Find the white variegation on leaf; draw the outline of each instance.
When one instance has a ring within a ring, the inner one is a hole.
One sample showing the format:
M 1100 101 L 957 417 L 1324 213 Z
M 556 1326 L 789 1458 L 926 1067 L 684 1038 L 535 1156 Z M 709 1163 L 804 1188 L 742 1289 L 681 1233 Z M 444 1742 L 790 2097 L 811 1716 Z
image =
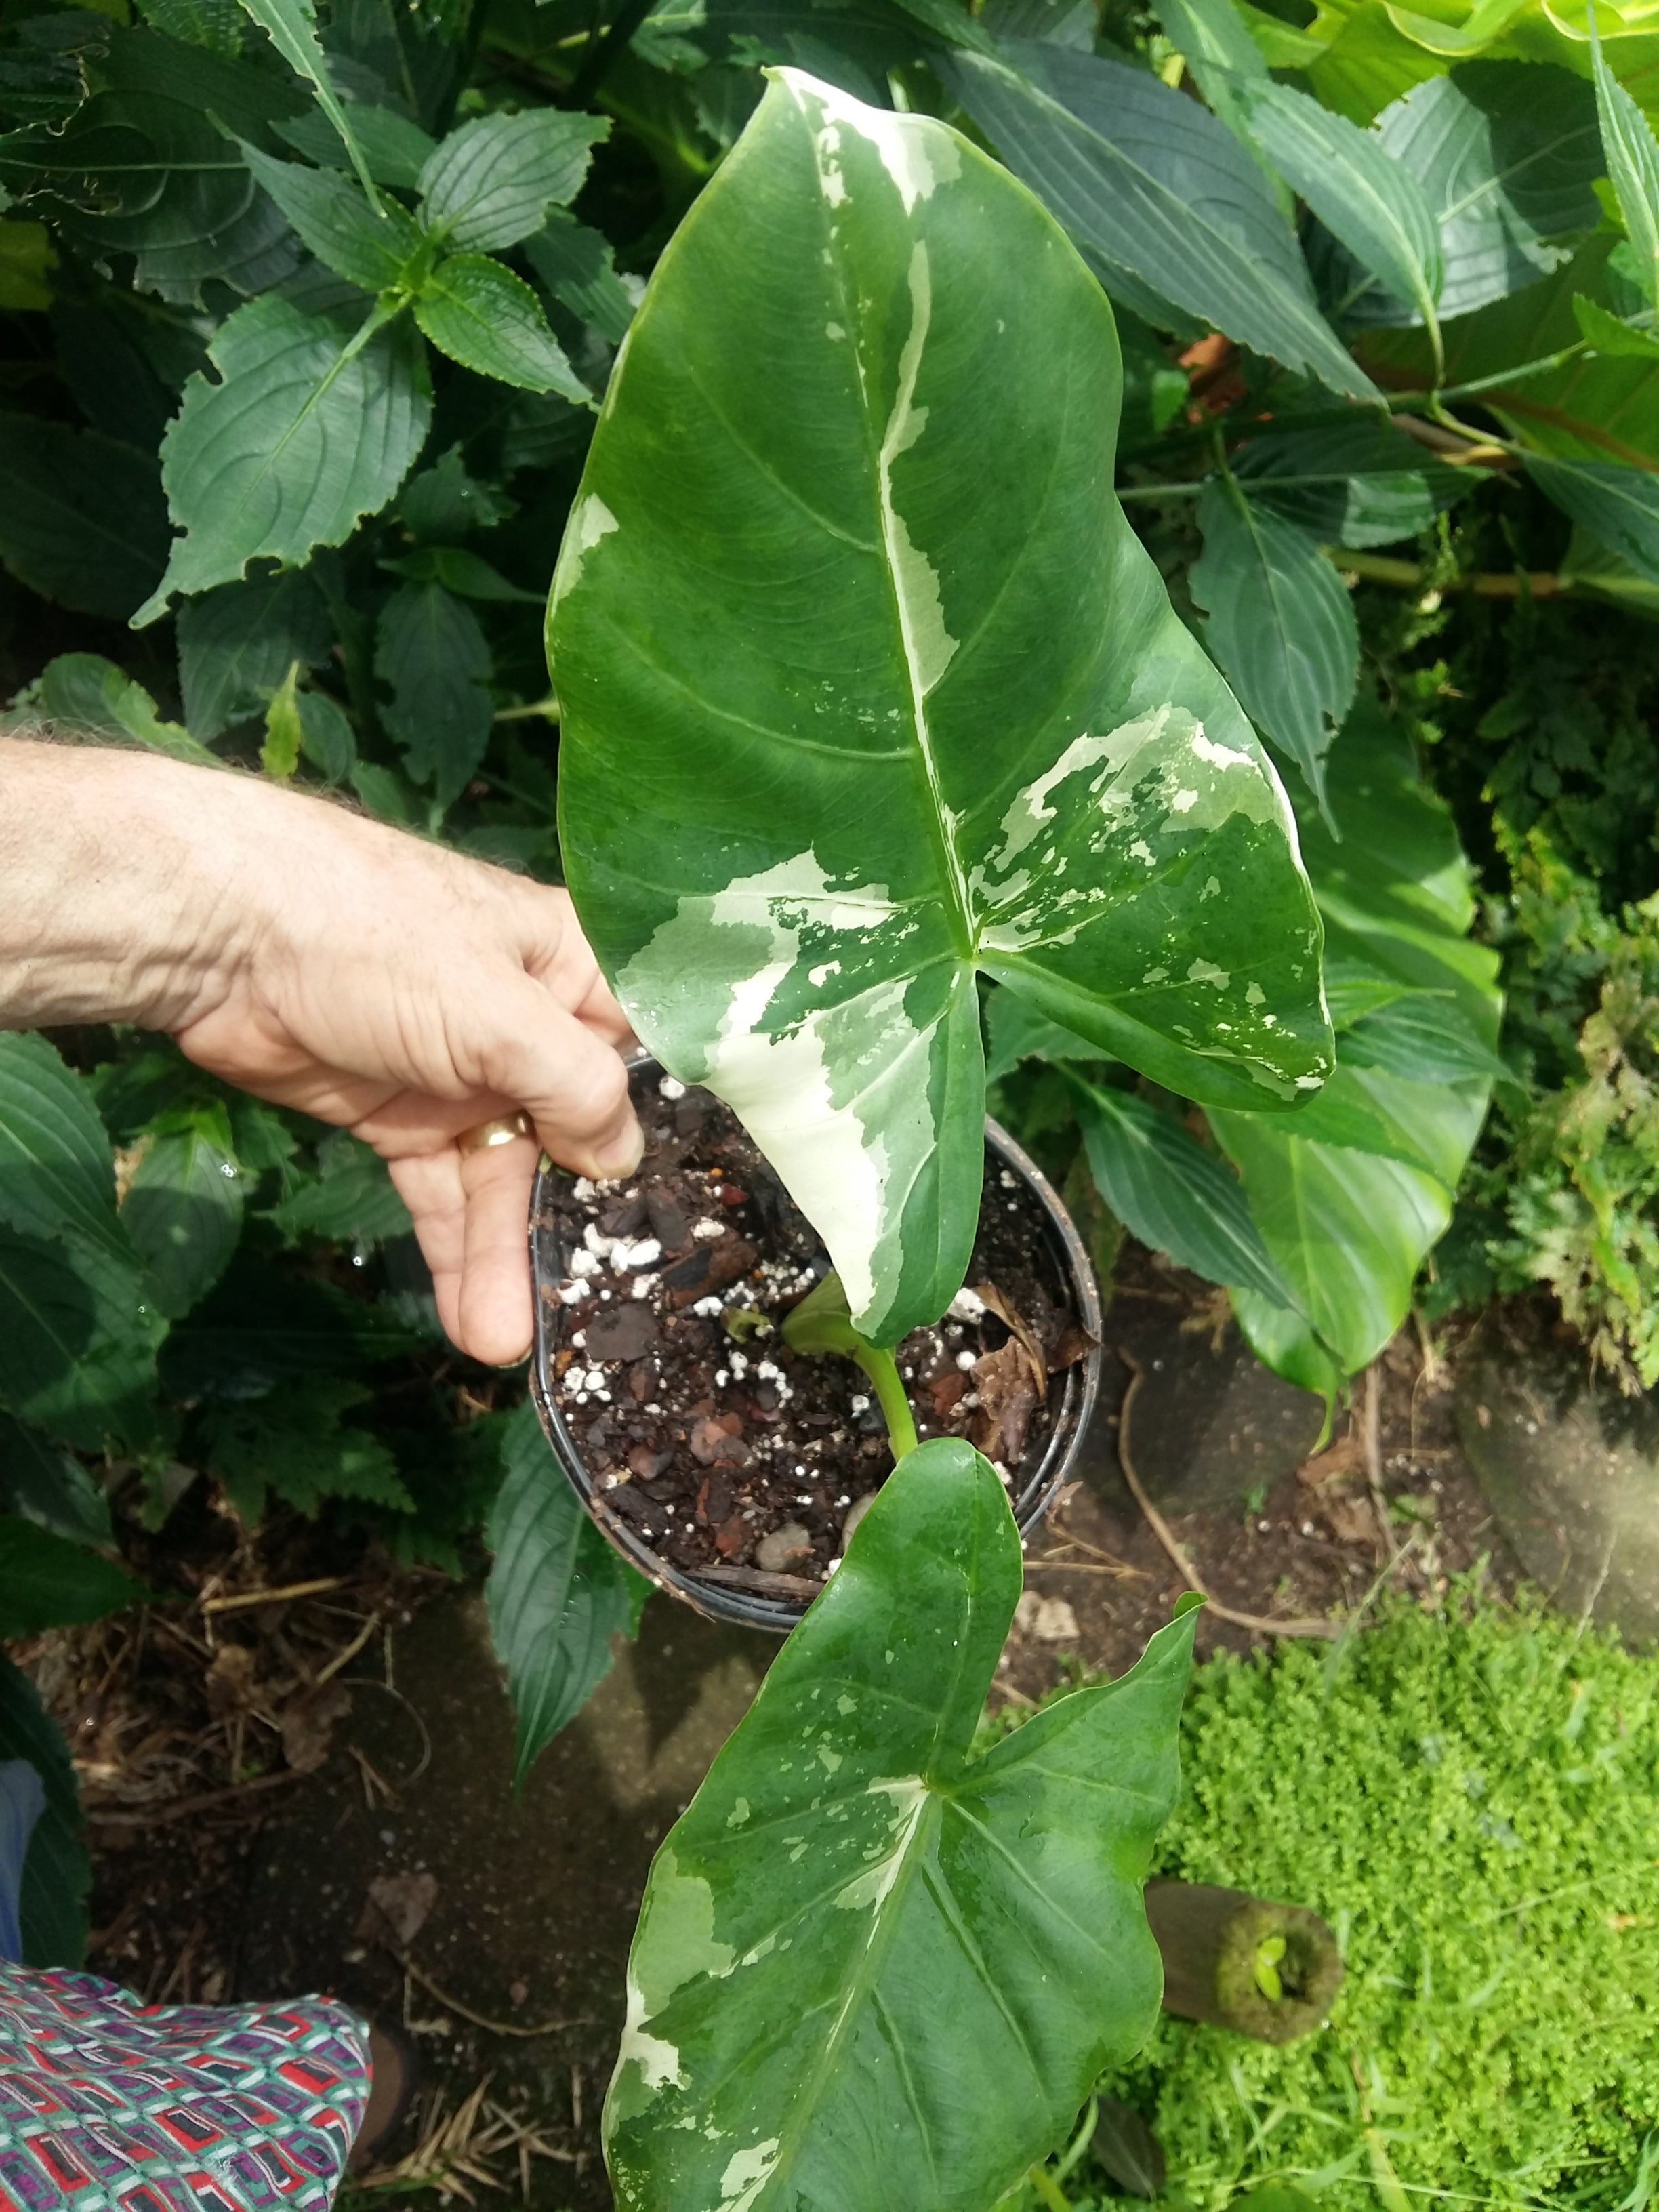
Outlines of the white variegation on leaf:
M 561 793 L 562 849 L 582 920 L 638 1031 L 672 1071 L 729 1099 L 826 1240 L 861 1332 L 887 1342 L 940 1312 L 962 1280 L 976 1222 L 985 1090 L 975 975 L 994 975 L 1040 1011 L 1176 1089 L 1218 1104 L 1284 1109 L 1318 1085 L 1330 1062 L 1316 920 L 1285 794 L 1235 699 L 1171 609 L 1112 491 L 1120 369 L 1109 304 L 1057 225 L 996 163 L 939 122 L 871 109 L 794 71 L 780 71 L 743 138 L 665 253 L 618 358 L 551 588 L 549 644 L 563 710 Z

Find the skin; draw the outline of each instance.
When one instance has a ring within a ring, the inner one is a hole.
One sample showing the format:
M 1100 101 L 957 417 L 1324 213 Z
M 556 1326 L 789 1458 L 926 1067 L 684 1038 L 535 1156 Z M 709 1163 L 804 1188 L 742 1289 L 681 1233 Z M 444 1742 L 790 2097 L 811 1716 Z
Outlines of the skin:
M 0 1028 L 123 1021 L 170 1033 L 197 1064 L 250 1093 L 351 1130 L 386 1159 L 432 1271 L 442 1325 L 459 1348 L 489 1364 L 511 1364 L 529 1350 L 532 1322 L 525 1224 L 538 1148 L 570 1170 L 597 1177 L 631 1174 L 642 1147 L 619 1054 L 630 1037 L 565 895 L 255 777 L 108 749 L 0 738 Z M 523 1109 L 537 1136 L 464 1155 L 454 1140 L 478 1124 Z

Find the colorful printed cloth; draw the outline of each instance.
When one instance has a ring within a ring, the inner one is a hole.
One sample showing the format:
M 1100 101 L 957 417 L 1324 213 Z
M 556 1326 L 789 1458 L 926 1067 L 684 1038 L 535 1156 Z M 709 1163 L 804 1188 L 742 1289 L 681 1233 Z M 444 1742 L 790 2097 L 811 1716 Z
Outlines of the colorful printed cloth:
M 82 1972 L 31 1971 L 0 1961 L 0 2212 L 256 2212 L 275 2206 L 319 2212 L 331 2203 L 369 2095 L 368 2030 L 345 2006 L 319 1997 L 259 2008 L 146 2008 L 123 1989 Z

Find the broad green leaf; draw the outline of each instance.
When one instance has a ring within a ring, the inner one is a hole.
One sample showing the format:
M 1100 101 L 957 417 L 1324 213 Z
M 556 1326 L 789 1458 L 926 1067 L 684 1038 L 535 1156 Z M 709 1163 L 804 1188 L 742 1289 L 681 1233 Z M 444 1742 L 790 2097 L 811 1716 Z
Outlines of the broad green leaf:
M 291 1242 L 308 1237 L 367 1244 L 410 1234 L 412 1227 L 408 1211 L 392 1182 L 386 1164 L 368 1145 L 343 1133 L 335 1133 L 319 1146 L 319 1178 L 301 1186 L 264 1215 Z
M 167 556 L 166 508 L 154 457 L 100 434 L 33 416 L 0 413 L 0 558 L 21 583 L 77 612 L 124 620 L 153 587 Z
M 190 1317 L 174 1325 L 165 1346 L 161 1370 L 167 1395 L 176 1399 L 220 1399 L 245 1401 L 286 1390 L 295 1377 L 405 1357 L 425 1347 L 425 1339 L 390 1311 L 325 1283 L 300 1277 L 242 1249 L 233 1259 L 218 1286 Z
M 342 543 L 363 517 L 389 501 L 420 450 L 430 419 L 430 386 L 417 338 L 402 320 L 384 328 L 377 313 L 352 331 L 326 316 L 310 317 L 272 293 L 234 313 L 216 332 L 210 352 L 220 381 L 192 377 L 163 447 L 163 476 L 173 517 L 186 534 L 174 541 L 167 574 L 133 620 L 138 627 L 161 616 L 173 592 L 193 593 L 240 577 L 251 560 L 263 556 L 300 566 L 317 545 Z
M 172 38 L 232 58 L 240 54 L 244 21 L 239 0 L 141 0 L 141 12 L 148 25 Z
M 1296 238 L 1252 157 L 1217 118 L 1143 70 L 1056 47 L 1018 40 L 1006 48 L 1012 67 L 961 53 L 942 65 L 946 79 L 1006 161 L 1046 203 L 1080 242 L 1224 334 L 1355 398 L 1375 398 L 1376 389 L 1321 316 Z
M 209 741 L 232 725 L 258 714 L 290 665 L 297 661 L 305 670 L 318 667 L 328 658 L 332 641 L 326 609 L 313 578 L 302 571 L 289 571 L 222 586 L 180 607 L 176 622 L 185 721 L 195 738 Z
M 78 1543 L 109 1545 L 114 1540 L 108 1500 L 80 1460 L 37 1432 L 0 1413 L 0 1510 L 21 1516 L 59 1536 Z
M 1241 85 L 1271 84 L 1267 64 L 1232 0 L 1158 0 L 1155 14 L 1211 110 L 1234 132 L 1258 161 L 1282 210 L 1292 212 L 1292 196 L 1249 131 L 1238 95 Z M 1084 51 L 1092 51 L 1093 40 L 1084 41 Z
M 526 1402 L 513 1415 L 502 1437 L 503 1480 L 490 1513 L 485 1540 L 495 1559 L 485 1586 L 493 1647 L 506 1675 L 516 1721 L 515 1785 L 521 1788 L 539 1753 L 578 1713 L 611 1665 L 611 1637 L 635 1634 L 650 1583 L 619 1555 L 592 1522 L 542 1433 L 533 1405 Z
M 1328 1065 L 1316 942 L 1281 790 L 1232 697 L 1181 623 L 1111 494 L 1117 351 L 1102 293 L 1037 204 L 976 149 L 937 121 L 872 111 L 787 73 L 680 230 L 636 317 L 596 434 L 553 582 L 549 640 L 560 700 L 562 848 L 583 921 L 636 1027 L 678 1076 L 706 1083 L 732 1103 L 826 1241 L 862 1334 L 890 1341 L 947 1304 L 969 1257 L 982 1170 L 983 1084 L 975 971 L 989 973 L 1099 1048 L 1193 1096 L 1288 1106 Z
M 1281 1378 L 1323 1399 L 1326 1409 L 1325 1424 L 1315 1448 L 1321 1446 L 1328 1437 L 1346 1377 L 1344 1370 L 1303 1315 L 1239 1288 L 1229 1293 L 1245 1341 L 1261 1363 Z
M 936 1439 L 906 1456 L 876 1498 L 836 1576 L 771 1666 L 757 1698 L 654 1859 L 629 1960 L 629 2012 L 604 2126 L 618 2212 L 785 2212 L 787 2207 L 927 2206 L 928 2212 L 983 2212 L 1030 2165 L 1064 2140 L 1101 2069 L 1134 2051 L 1155 2021 L 1161 1977 L 1140 1895 L 1153 1838 L 1176 1794 L 1177 1721 L 1189 1662 L 1191 1616 L 1160 1631 L 1129 1674 L 1061 1699 L 975 1759 L 970 1746 L 1021 1586 L 1019 1539 L 994 1470 L 964 1443 Z
M 566 204 L 574 198 L 587 174 L 592 144 L 609 136 L 609 118 L 540 107 L 475 118 L 446 137 L 428 161 L 419 179 L 424 226 L 454 252 L 484 253 L 509 247 L 542 228 L 550 206 Z
M 354 101 L 349 111 L 352 131 L 369 175 L 380 185 L 403 189 L 415 189 L 426 162 L 436 149 L 436 143 L 414 123 L 392 107 Z M 287 143 L 318 165 L 349 170 L 351 159 L 326 116 L 318 109 L 276 125 L 278 134 Z
M 42 719 L 56 724 L 65 734 L 132 741 L 172 757 L 208 766 L 219 766 L 218 757 L 197 741 L 185 726 L 162 720 L 150 695 L 113 663 L 95 653 L 58 654 L 20 700 L 20 713 L 14 720 L 24 725 Z
M 1437 306 L 1443 276 L 1439 225 L 1413 173 L 1377 137 L 1294 88 L 1266 79 L 1235 82 L 1231 97 L 1247 130 L 1326 228 L 1389 292 L 1409 301 L 1430 331 L 1437 331 Z
M 501 263 L 476 253 L 456 253 L 441 261 L 424 282 L 415 303 L 415 315 L 425 336 L 441 350 L 479 374 L 534 392 L 556 392 L 577 404 L 590 404 L 591 397 L 556 340 L 532 289 Z
M 344 1413 L 374 1396 L 369 1386 L 352 1378 L 312 1375 L 294 1378 L 279 1392 L 256 1401 L 210 1405 L 199 1417 L 199 1446 L 208 1468 L 222 1483 L 228 1499 L 246 1526 L 254 1527 L 263 1516 L 269 1491 L 298 1511 L 314 1516 L 325 1498 L 334 1497 L 362 1501 L 403 1513 L 415 1509 L 390 1447 L 368 1431 L 343 1422 Z
M 1573 300 L 1573 310 L 1582 335 L 1595 352 L 1616 358 L 1638 360 L 1651 365 L 1659 362 L 1659 337 L 1651 330 L 1628 323 L 1593 301 L 1577 294 Z
M 1048 1060 L 1098 1060 L 1103 1056 L 1098 1047 L 1048 1018 L 1012 990 L 1000 987 L 992 993 L 986 1017 L 986 1074 L 988 1082 L 998 1080 L 1027 1057 L 1040 1057 Z
M 346 111 L 335 91 L 327 60 L 316 35 L 314 0 L 240 0 L 249 17 L 264 31 L 273 45 L 295 73 L 311 83 L 319 106 L 333 127 L 366 190 L 372 190 L 373 177 Z
M 243 1216 L 244 1178 L 232 1146 L 228 1118 L 222 1106 L 195 1112 L 179 1127 L 163 1130 L 147 1147 L 129 1183 L 121 1207 L 121 1219 L 155 1283 L 162 1312 L 175 1319 L 191 1310 L 221 1277 L 239 1240 Z
M 1464 315 L 1535 282 L 1567 260 L 1578 237 L 1595 229 L 1600 216 L 1592 185 L 1602 168 L 1593 88 L 1565 70 L 1531 63 L 1473 61 L 1416 87 L 1378 117 L 1374 133 L 1388 156 L 1413 175 L 1439 227 L 1443 269 L 1437 307 L 1442 319 Z M 1421 313 L 1407 296 L 1395 296 L 1376 281 L 1379 271 L 1354 264 L 1344 312 L 1354 322 L 1409 323 Z
M 36 1635 L 46 1628 L 72 1626 L 103 1618 L 146 1597 L 145 1588 L 106 1559 L 17 1516 L 0 1515 L 0 1642 Z
M 417 782 L 433 784 L 439 805 L 447 806 L 460 793 L 483 759 L 492 726 L 491 659 L 488 642 L 472 610 L 438 582 L 402 584 L 387 600 L 379 620 L 375 660 L 376 674 L 392 688 L 392 697 L 383 718 L 403 749 L 409 773 Z
M 1341 1040 L 1339 1057 L 1352 1065 L 1373 1067 L 1422 1082 L 1506 1079 L 1513 1072 L 1472 1027 L 1453 998 L 1413 994 L 1359 1019 Z
M 85 1081 L 69 1068 L 45 1037 L 29 1032 L 0 1031 L 0 1221 L 21 1231 L 51 1239 L 67 1237 L 100 1249 L 118 1264 L 132 1261 L 131 1250 L 117 1213 L 113 1162 L 108 1136 Z
M 276 160 L 244 143 L 240 149 L 250 172 L 281 210 L 307 248 L 331 270 L 364 290 L 374 293 L 395 285 L 423 245 L 420 227 L 396 203 L 376 194 L 372 202 L 359 185 L 331 170 Z
M 1565 556 L 1559 564 L 1559 573 L 1575 583 L 1604 595 L 1617 603 L 1651 617 L 1659 617 L 1659 583 L 1649 580 L 1581 527 L 1575 527 Z
M 555 209 L 543 229 L 524 241 L 524 252 L 540 282 L 569 311 L 613 343 L 620 343 L 635 312 L 634 298 L 614 268 L 611 246 L 599 233 L 575 222 L 564 210 Z
M 131 1449 L 145 1449 L 156 1440 L 153 1402 L 156 1352 L 167 1332 L 153 1287 L 133 1259 L 118 1260 L 103 1246 L 77 1240 L 74 1245 L 0 1228 L 0 1407 L 63 1442 L 87 1450 L 104 1450 L 112 1440 Z
M 90 1862 L 83 1841 L 77 1784 L 67 1743 L 27 1676 L 9 1660 L 0 1654 L 0 1759 L 22 1759 L 35 1769 L 45 1786 L 47 1803 L 30 1837 L 20 1901 L 24 1964 L 34 1968 L 80 1967 L 88 1932 L 85 1901 L 91 1881 Z
M 995 53 L 996 43 L 984 27 L 967 9 L 963 0 L 895 0 L 895 4 L 913 20 L 946 40 L 949 44 L 987 53 Z
M 380 564 L 390 573 L 414 583 L 437 585 L 461 597 L 487 602 L 544 605 L 544 594 L 525 591 L 513 584 L 489 562 L 468 549 L 440 545 L 424 545 L 408 555 Z
M 0 222 L 0 308 L 10 311 L 46 310 L 52 305 L 51 275 L 59 261 L 46 227 L 42 223 L 10 220 Z
M 471 476 L 459 445 L 446 451 L 434 464 L 412 476 L 398 497 L 398 513 L 405 527 L 418 539 L 447 543 L 505 520 L 515 511 L 514 502 L 494 484 Z
M 1659 475 L 1613 463 L 1530 453 L 1525 457 L 1528 472 L 1551 499 L 1575 521 L 1625 559 L 1649 582 L 1659 583 Z
M 1071 1086 L 1091 1171 L 1106 1205 L 1142 1243 L 1212 1282 L 1253 1288 L 1279 1304 L 1293 1304 L 1292 1295 L 1269 1256 L 1249 1212 L 1237 1178 L 1217 1155 L 1202 1146 L 1169 1114 L 1133 1093 L 1076 1082 Z
M 1597 112 L 1604 156 L 1650 305 L 1659 308 L 1659 143 L 1645 115 L 1607 64 L 1592 3 L 1589 17 Z
M 1358 675 L 1360 640 L 1351 598 L 1337 572 L 1304 530 L 1244 498 L 1236 482 L 1217 479 L 1205 487 L 1197 516 L 1205 550 L 1189 574 L 1194 602 L 1210 616 L 1205 635 L 1239 699 L 1261 729 L 1294 759 L 1322 808 L 1326 805 L 1322 761 L 1353 700 Z
M 1362 549 L 1394 543 L 1428 528 L 1437 514 L 1486 480 L 1486 472 L 1437 463 L 1388 422 L 1356 415 L 1350 422 L 1255 435 L 1229 458 L 1232 471 L 1252 507 L 1265 507 L 1323 544 Z
M 346 712 L 330 694 L 307 689 L 296 694 L 301 742 L 305 757 L 332 784 L 345 781 L 356 764 L 356 736 Z

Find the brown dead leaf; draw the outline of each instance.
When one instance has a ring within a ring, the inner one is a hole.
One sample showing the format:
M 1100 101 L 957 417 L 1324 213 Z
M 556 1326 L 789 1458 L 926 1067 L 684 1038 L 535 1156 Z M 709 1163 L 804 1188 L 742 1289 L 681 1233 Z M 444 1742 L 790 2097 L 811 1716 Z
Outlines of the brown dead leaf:
M 351 1710 L 352 1699 L 350 1690 L 337 1679 L 294 1698 L 280 1717 L 284 1754 L 289 1767 L 301 1774 L 316 1771 L 325 1763 L 331 1749 L 334 1725 Z
M 965 1393 L 967 1387 L 966 1375 L 961 1370 L 952 1368 L 927 1385 L 931 1405 L 936 1419 L 943 1421 Z
M 386 1943 L 391 1938 L 391 1948 L 407 1952 L 424 1926 L 436 1902 L 439 1887 L 435 1875 L 427 1869 L 378 1876 L 369 1881 L 365 1904 L 355 1932 L 360 1941 Z
M 1352 1431 L 1305 1462 L 1297 1468 L 1297 1480 L 1302 1486 L 1315 1490 L 1364 1466 L 1363 1443 L 1356 1433 Z
M 985 1456 L 1011 1467 L 1017 1463 L 1023 1449 L 1026 1428 L 1039 1399 L 1030 1356 L 1018 1338 L 1013 1338 L 997 1351 L 981 1356 L 973 1370 L 974 1387 L 981 1401 L 970 1429 L 971 1441 Z
M 1060 1371 L 1084 1359 L 1097 1347 L 1098 1340 L 1079 1324 L 1073 1322 L 1065 1325 L 1049 1348 L 1047 1363 L 1050 1371 Z
M 988 1309 L 1004 1322 L 1024 1352 L 1031 1365 L 1038 1396 L 1047 1394 L 1048 1376 L 1042 1347 L 1030 1323 L 1006 1300 L 994 1285 L 987 1281 L 975 1286 L 975 1292 Z
M 1320 1495 L 1316 1506 L 1320 1516 L 1338 1542 L 1375 1546 L 1378 1533 L 1376 1512 L 1369 1498 L 1328 1492 Z
M 215 1717 L 223 1719 L 250 1708 L 258 1696 L 254 1678 L 258 1668 L 258 1655 L 252 1648 L 228 1643 L 220 1647 L 204 1678 L 204 1688 L 209 1708 Z

